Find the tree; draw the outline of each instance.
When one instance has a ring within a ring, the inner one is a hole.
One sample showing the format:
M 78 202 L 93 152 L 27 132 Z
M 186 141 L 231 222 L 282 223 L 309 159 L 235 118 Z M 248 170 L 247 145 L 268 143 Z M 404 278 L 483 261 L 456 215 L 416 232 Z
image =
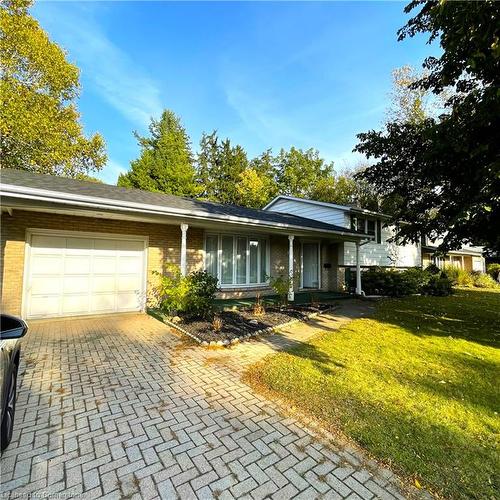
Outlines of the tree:
M 142 137 L 136 131 L 134 134 L 141 149 L 139 158 L 131 162 L 131 169 L 126 173 L 119 176 L 117 186 L 133 188 L 182 196 L 192 197 L 198 195 L 202 189 L 196 184 L 196 175 L 188 136 L 178 117 L 171 110 L 164 110 L 159 120 L 151 119 L 148 137 Z
M 261 208 L 271 201 L 277 193 L 276 189 L 276 185 L 274 181 L 271 177 L 264 175 L 254 168 L 248 168 L 239 174 L 240 179 L 236 186 L 237 194 L 238 195 L 237 204 L 243 206 L 254 208 Z
M 313 186 L 309 195 L 310 199 L 318 201 L 343 205 L 354 203 L 355 199 L 355 183 L 352 179 L 345 176 L 335 176 L 331 176 L 319 179 L 314 186 Z
M 441 57 L 428 57 L 423 64 L 426 74 L 410 85 L 410 89 L 430 91 L 439 98 L 449 87 L 453 88 L 453 95 L 447 98 L 442 114 L 415 121 L 391 120 L 382 131 L 370 131 L 358 135 L 359 142 L 355 150 L 375 159 L 375 164 L 357 176 L 373 185 L 380 196 L 390 196 L 393 203 L 393 223 L 401 223 L 395 237 L 401 242 L 417 242 L 423 233 L 433 238 L 444 235 L 441 251 L 458 248 L 465 243 L 484 245 L 493 249 L 500 249 L 500 86 L 500 3 L 492 1 L 474 2 L 456 2 L 432 0 L 415 0 L 404 9 L 408 13 L 420 7 L 418 12 L 398 33 L 400 40 L 422 33 L 430 33 L 429 42 L 439 39 L 442 50 Z
M 276 163 L 276 178 L 280 194 L 288 195 L 298 197 L 309 197 L 312 190 L 319 180 L 327 178 L 333 173 L 333 163 L 327 163 L 324 159 L 319 156 L 319 152 L 313 149 L 303 150 L 292 147 L 288 152 L 282 149 L 275 159 Z
M 202 197 L 208 200 L 225 204 L 238 204 L 240 197 L 237 186 L 241 179 L 240 176 L 248 167 L 248 159 L 245 151 L 240 145 L 232 146 L 228 138 L 222 141 L 218 138 L 216 130 L 211 134 L 204 133 L 200 142 L 200 151 L 198 155 L 198 172 L 200 183 L 203 186 Z
M 99 133 L 87 138 L 83 134 L 75 101 L 79 91 L 79 69 L 66 60 L 66 55 L 60 47 L 51 41 L 35 19 L 29 15 L 28 10 L 33 0 L 5 0 L 0 10 L 0 46 L 2 70 L 0 81 L 0 94 L 2 98 L 0 109 L 0 151 L 3 167 L 22 169 L 37 172 L 74 177 L 79 174 L 99 170 L 106 163 L 105 144 Z

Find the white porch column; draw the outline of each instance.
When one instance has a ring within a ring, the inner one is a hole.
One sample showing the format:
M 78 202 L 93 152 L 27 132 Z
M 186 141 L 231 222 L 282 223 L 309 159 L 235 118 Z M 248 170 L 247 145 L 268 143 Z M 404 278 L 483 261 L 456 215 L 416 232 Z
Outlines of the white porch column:
M 294 301 L 294 268 L 293 270 L 294 264 L 294 235 L 288 235 L 289 243 L 289 276 L 290 282 L 288 294 L 288 301 Z
M 187 271 L 187 236 L 188 224 L 183 223 L 180 225 L 181 233 L 181 246 L 180 265 L 181 275 L 186 277 Z
M 356 294 L 361 296 L 362 292 L 361 277 L 360 255 L 360 243 L 356 241 Z

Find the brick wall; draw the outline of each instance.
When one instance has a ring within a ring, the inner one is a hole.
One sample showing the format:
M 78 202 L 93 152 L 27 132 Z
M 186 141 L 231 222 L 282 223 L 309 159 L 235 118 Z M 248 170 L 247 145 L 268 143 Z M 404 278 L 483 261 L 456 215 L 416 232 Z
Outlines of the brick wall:
M 66 215 L 14 210 L 13 215 L 1 214 L 1 232 L 0 271 L 1 280 L 0 287 L 2 311 L 16 315 L 21 315 L 21 307 L 26 233 L 26 229 L 49 229 L 145 236 L 149 236 L 148 261 L 148 290 L 156 280 L 153 271 L 163 272 L 167 263 L 180 264 L 180 249 L 181 233 L 179 225 L 167 225 L 118 220 L 92 218 Z M 187 245 L 187 263 L 189 272 L 203 268 L 203 229 L 189 227 Z
M 154 271 L 164 272 L 167 264 L 180 265 L 180 255 L 181 233 L 179 225 L 168 225 L 118 220 L 93 218 L 49 213 L 14 210 L 13 215 L 1 214 L 0 290 L 2 311 L 20 316 L 21 311 L 26 233 L 26 229 L 54 229 L 58 230 L 145 236 L 149 237 L 148 258 L 148 296 L 151 301 L 151 292 L 157 282 Z M 322 290 L 337 290 L 337 261 L 336 257 L 337 247 L 324 242 L 321 248 L 321 266 Z M 288 273 L 288 236 L 274 235 L 270 237 L 270 272 L 272 276 Z M 187 258 L 188 272 L 203 269 L 204 245 L 204 233 L 202 229 L 189 227 L 188 231 L 187 246 Z M 257 289 L 237 289 L 225 290 L 218 295 L 222 298 L 253 297 L 257 291 L 264 295 L 274 293 L 270 287 Z M 301 248 L 300 241 L 297 237 L 294 242 L 294 266 L 295 272 L 294 288 L 297 292 L 300 287 Z M 330 262 L 333 266 L 329 269 L 323 268 L 323 262 Z

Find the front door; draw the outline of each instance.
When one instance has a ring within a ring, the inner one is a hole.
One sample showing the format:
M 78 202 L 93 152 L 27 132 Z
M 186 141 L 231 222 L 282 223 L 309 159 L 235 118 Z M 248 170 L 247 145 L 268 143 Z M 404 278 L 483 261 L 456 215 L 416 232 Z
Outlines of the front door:
M 303 282 L 302 284 L 303 288 L 319 288 L 319 247 L 318 243 L 303 243 L 302 250 L 302 270 Z

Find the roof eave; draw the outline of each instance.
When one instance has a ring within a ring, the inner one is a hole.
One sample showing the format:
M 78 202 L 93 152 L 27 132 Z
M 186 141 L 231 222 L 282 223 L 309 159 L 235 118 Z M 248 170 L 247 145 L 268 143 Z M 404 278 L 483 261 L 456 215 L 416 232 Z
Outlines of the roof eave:
M 354 240 L 363 239 L 362 236 L 350 232 L 300 226 L 283 223 L 274 223 L 270 221 L 218 214 L 208 215 L 202 212 L 182 209 L 168 209 L 159 205 L 151 205 L 132 202 L 125 202 L 112 199 L 77 195 L 72 194 L 14 185 L 0 184 L 0 196 L 8 196 L 13 198 L 34 200 L 86 207 L 100 208 L 128 212 L 148 213 L 158 215 L 163 215 L 183 219 L 207 220 L 213 222 L 223 222 L 253 226 L 265 227 L 270 229 L 285 230 L 292 232 L 311 232 L 335 235 Z

